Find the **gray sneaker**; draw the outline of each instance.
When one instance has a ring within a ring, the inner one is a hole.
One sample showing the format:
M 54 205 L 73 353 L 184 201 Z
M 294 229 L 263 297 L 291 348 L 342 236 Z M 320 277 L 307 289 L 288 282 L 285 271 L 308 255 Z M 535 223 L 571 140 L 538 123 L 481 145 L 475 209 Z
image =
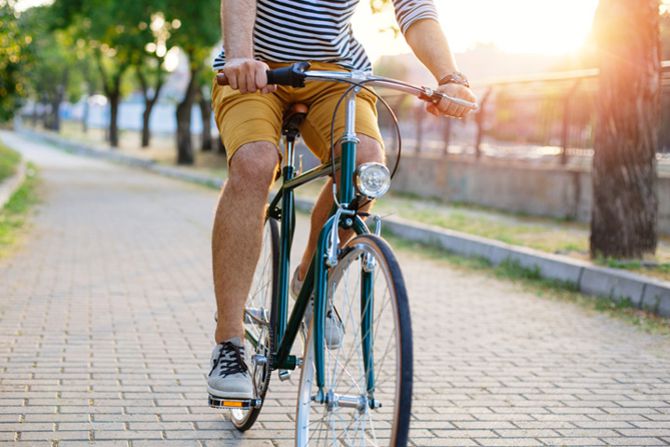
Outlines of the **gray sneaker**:
M 327 348 L 331 350 L 337 349 L 341 346 L 344 334 L 343 324 L 334 306 L 330 305 L 326 314 L 325 329 L 325 340 Z M 297 299 L 304 282 L 298 279 L 298 269 L 296 269 L 293 276 L 290 286 L 291 295 L 294 300 Z M 311 299 L 305 312 L 305 317 L 304 317 L 306 325 L 309 325 L 313 310 L 313 299 Z
M 239 337 L 235 337 L 218 345 L 213 350 L 211 358 L 211 369 L 207 379 L 208 391 L 212 396 L 224 399 L 234 399 L 245 400 L 254 398 L 253 384 L 245 360 L 244 347 Z

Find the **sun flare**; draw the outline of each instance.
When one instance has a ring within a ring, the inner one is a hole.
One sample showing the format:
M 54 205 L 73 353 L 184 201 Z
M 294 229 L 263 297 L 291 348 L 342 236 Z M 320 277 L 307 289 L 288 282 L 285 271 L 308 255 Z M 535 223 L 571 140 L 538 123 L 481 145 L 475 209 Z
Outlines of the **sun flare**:
M 439 12 L 441 21 L 454 51 L 463 52 L 479 43 L 491 43 L 504 51 L 514 53 L 565 54 L 576 51 L 583 45 L 589 34 L 598 0 L 469 0 L 465 1 L 445 0 L 434 0 Z M 367 2 L 362 2 L 353 24 L 356 34 L 363 42 L 373 59 L 385 54 L 397 54 L 409 51 L 402 38 L 395 38 L 391 31 L 379 33 L 379 29 L 389 26 L 393 20 L 391 11 L 386 11 L 377 17 L 373 17 Z

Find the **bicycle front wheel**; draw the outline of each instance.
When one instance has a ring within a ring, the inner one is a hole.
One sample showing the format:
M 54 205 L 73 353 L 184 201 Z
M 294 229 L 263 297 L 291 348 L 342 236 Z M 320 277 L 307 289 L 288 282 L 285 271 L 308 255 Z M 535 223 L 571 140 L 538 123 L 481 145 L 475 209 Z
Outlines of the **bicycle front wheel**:
M 361 235 L 347 243 L 337 264 L 328 274 L 328 316 L 326 324 L 341 324 L 343 336 L 335 346 L 325 339 L 324 368 L 326 403 L 318 403 L 314 400 L 317 390 L 314 356 L 314 333 L 312 323 L 306 344 L 297 405 L 296 442 L 297 447 L 316 446 L 406 446 L 408 441 L 412 392 L 413 355 L 410 314 L 406 290 L 400 269 L 392 250 L 383 239 L 370 235 Z

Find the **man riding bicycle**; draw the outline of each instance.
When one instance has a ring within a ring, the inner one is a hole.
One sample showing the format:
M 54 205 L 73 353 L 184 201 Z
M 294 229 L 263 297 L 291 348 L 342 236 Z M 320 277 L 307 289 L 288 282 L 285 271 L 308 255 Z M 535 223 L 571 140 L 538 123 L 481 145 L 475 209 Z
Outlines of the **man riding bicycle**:
M 220 197 L 213 228 L 212 243 L 214 283 L 217 303 L 217 324 L 208 380 L 208 391 L 213 396 L 230 399 L 250 399 L 254 397 L 251 378 L 244 360 L 244 334 L 243 321 L 244 307 L 260 252 L 264 216 L 270 187 L 275 179 L 281 158 L 279 144 L 283 113 L 292 103 L 302 103 L 310 107 L 300 130 L 306 145 L 323 162 L 330 160 L 329 141 L 333 109 L 348 86 L 342 84 L 314 83 L 300 89 L 268 85 L 266 71 L 300 61 L 310 61 L 314 70 L 371 71 L 371 64 L 359 42 L 352 36 L 350 21 L 359 0 L 221 0 L 221 17 L 225 47 L 214 63 L 214 68 L 225 73 L 229 86 L 224 87 L 215 84 L 212 95 L 216 121 L 228 154 L 229 175 Z M 439 86 L 436 91 L 474 103 L 475 98 L 464 76 L 459 73 L 438 19 L 433 0 L 393 0 L 398 24 L 412 50 L 433 74 Z M 374 95 L 364 90 L 356 97 L 356 132 L 360 141 L 357 151 L 357 163 L 384 162 L 383 141 L 378 126 Z M 292 294 L 299 291 L 314 253 L 319 233 L 333 206 L 331 179 L 323 188 L 313 210 L 308 243 L 291 285 Z M 434 115 L 465 116 L 470 109 L 443 99 L 439 104 L 429 104 L 426 109 Z M 336 317 L 326 316 L 326 347 L 337 347 L 342 337 Z M 335 135 L 340 135 L 344 127 L 344 112 L 341 108 L 334 123 Z

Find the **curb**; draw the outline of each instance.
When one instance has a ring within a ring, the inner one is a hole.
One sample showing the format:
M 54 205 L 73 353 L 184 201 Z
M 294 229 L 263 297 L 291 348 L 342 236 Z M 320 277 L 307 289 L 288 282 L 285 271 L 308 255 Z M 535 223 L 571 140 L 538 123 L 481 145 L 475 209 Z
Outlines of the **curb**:
M 13 195 L 20 187 L 23 183 L 25 179 L 27 170 L 27 164 L 24 158 L 22 156 L 16 172 L 13 176 L 12 176 L 4 180 L 0 185 L 0 211 L 7 204 Z
M 406 240 L 438 247 L 462 256 L 483 258 L 496 266 L 507 261 L 515 262 L 524 268 L 537 270 L 541 277 L 571 284 L 584 294 L 606 297 L 616 302 L 629 300 L 632 305 L 663 317 L 670 317 L 670 283 L 630 272 L 597 266 L 590 263 L 563 256 L 546 253 L 464 233 L 410 221 L 396 217 L 384 218 L 384 228 L 393 234 Z M 57 136 L 22 130 L 20 134 L 52 143 L 75 153 L 139 168 L 173 178 L 220 189 L 224 180 L 204 174 L 186 172 L 182 169 L 157 164 L 155 161 L 140 159 L 113 152 L 95 150 L 80 143 L 74 143 Z M 312 209 L 313 201 L 296 198 L 296 209 L 308 212 Z
M 565 256 L 555 255 L 454 231 L 408 221 L 395 217 L 384 219 L 385 228 L 397 236 L 410 241 L 436 246 L 459 255 L 484 258 L 496 266 L 506 261 L 516 262 L 524 268 L 537 270 L 541 277 L 571 284 L 584 294 L 606 297 L 616 302 L 627 300 L 634 306 L 664 317 L 670 317 L 670 283 L 630 272 L 597 266 L 587 262 L 573 259 Z

